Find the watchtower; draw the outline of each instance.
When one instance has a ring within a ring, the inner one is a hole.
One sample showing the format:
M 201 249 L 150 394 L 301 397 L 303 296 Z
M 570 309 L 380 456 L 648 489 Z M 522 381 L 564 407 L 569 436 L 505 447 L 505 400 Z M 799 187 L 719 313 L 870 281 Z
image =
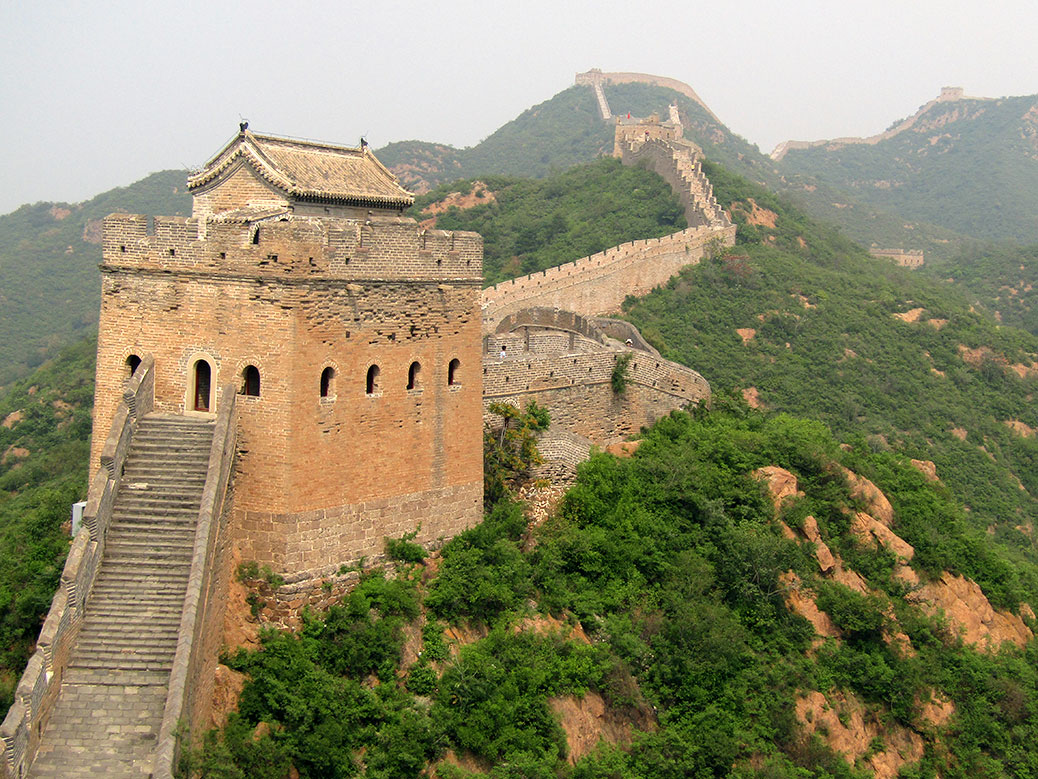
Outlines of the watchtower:
M 233 534 L 241 559 L 271 564 L 278 571 L 322 576 L 345 562 L 382 553 L 382 536 L 397 536 L 421 526 L 419 542 L 451 536 L 480 520 L 482 511 L 481 320 L 482 239 L 475 233 L 423 230 L 402 212 L 414 200 L 369 150 L 256 134 L 243 125 L 240 132 L 187 182 L 195 203 L 190 219 L 116 214 L 105 219 L 92 467 L 96 466 L 124 382 L 145 354 L 154 355 L 156 412 L 192 415 L 215 414 L 219 387 L 233 381 L 238 389 L 239 459 L 233 489 Z

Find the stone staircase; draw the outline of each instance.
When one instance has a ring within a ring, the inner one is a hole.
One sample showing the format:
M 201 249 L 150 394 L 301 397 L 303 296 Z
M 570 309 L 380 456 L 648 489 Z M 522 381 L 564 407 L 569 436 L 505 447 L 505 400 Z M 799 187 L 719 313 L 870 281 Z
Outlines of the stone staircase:
M 102 562 L 84 610 L 84 618 L 53 713 L 45 728 L 29 777 L 148 777 L 164 708 L 191 564 L 195 532 L 213 437 L 213 423 L 203 419 L 151 414 L 142 419 L 132 441 L 114 507 Z
M 600 113 L 601 119 L 608 120 L 612 117 L 611 111 L 606 98 L 601 82 L 595 82 L 593 87 Z

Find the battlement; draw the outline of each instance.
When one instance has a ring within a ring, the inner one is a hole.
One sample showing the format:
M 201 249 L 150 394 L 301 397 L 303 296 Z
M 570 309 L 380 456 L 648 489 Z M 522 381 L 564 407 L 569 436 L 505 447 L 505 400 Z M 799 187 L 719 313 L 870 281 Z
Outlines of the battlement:
M 413 219 L 401 217 L 376 217 L 369 220 L 296 216 L 283 211 L 263 220 L 208 219 L 114 214 L 104 220 L 103 269 L 302 279 L 445 281 L 479 282 L 482 278 L 482 237 L 475 233 L 421 229 Z
M 550 411 L 553 424 L 548 438 L 562 447 L 556 452 L 550 445 L 542 452 L 547 460 L 558 460 L 571 467 L 586 457 L 591 443 L 603 446 L 623 440 L 676 409 L 710 400 L 709 383 L 695 371 L 665 359 L 642 339 L 636 328 L 619 320 L 591 319 L 566 311 L 539 307 L 521 310 L 503 320 L 495 332 L 484 336 L 483 373 L 484 420 L 492 426 L 496 421 L 489 404 L 502 402 L 521 407 L 533 400 Z M 621 358 L 625 360 L 623 392 L 617 392 L 612 378 Z
M 643 165 L 653 170 L 667 182 L 678 196 L 684 206 L 687 224 L 691 227 L 706 225 L 719 229 L 728 228 L 731 224 L 729 216 L 719 205 L 713 194 L 712 186 L 702 168 L 702 152 L 697 145 L 679 138 L 668 139 L 664 136 L 650 137 L 649 132 L 643 137 L 621 137 L 621 128 L 618 124 L 616 145 L 623 164 L 628 165 Z M 650 129 L 652 125 L 638 125 Z
M 609 84 L 641 83 L 671 89 L 687 97 L 697 103 L 715 120 L 720 121 L 697 93 L 687 84 L 675 79 L 642 73 L 630 72 L 604 72 L 600 69 L 594 68 L 584 73 L 575 74 L 575 84 L 590 86 Z
M 541 306 L 560 308 L 589 316 L 617 312 L 627 295 L 643 295 L 664 282 L 686 265 L 697 263 L 715 241 L 721 245 L 733 245 L 735 237 L 735 226 L 719 229 L 711 227 L 691 228 L 658 238 L 638 240 L 622 244 L 590 256 L 527 276 L 503 282 L 483 290 L 482 304 L 484 332 L 493 331 L 504 317 L 520 309 Z

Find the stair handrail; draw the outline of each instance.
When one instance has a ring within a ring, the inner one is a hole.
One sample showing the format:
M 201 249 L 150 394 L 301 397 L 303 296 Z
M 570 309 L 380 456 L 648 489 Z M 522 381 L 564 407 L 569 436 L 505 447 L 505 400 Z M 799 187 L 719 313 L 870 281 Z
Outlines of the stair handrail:
M 182 746 L 181 735 L 199 720 L 197 703 L 200 684 L 212 679 L 212 674 L 203 670 L 203 664 L 216 660 L 221 624 L 210 624 L 210 620 L 222 622 L 222 611 L 214 600 L 215 590 L 214 582 L 222 570 L 220 558 L 225 539 L 229 490 L 236 444 L 235 410 L 237 393 L 235 385 L 227 384 L 221 390 L 207 472 L 196 530 L 190 571 L 164 711 L 159 731 L 151 776 L 157 779 L 172 779 Z
M 154 399 L 154 358 L 146 354 L 127 382 L 102 450 L 99 468 L 90 483 L 82 528 L 71 544 L 56 593 L 40 632 L 36 650 L 31 657 L 15 691 L 15 699 L 0 727 L 3 754 L 0 758 L 0 777 L 24 777 L 33 760 L 46 724 L 57 698 L 82 621 L 84 608 L 99 568 L 126 457 L 140 418 L 152 410 Z

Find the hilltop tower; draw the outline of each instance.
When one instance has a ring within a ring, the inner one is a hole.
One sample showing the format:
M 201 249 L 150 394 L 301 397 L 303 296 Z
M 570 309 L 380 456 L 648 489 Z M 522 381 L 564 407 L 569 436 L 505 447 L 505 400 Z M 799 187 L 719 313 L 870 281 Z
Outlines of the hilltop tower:
M 323 576 L 345 562 L 382 553 L 382 539 L 422 527 L 417 540 L 430 543 L 480 521 L 482 512 L 481 319 L 482 240 L 478 234 L 421 229 L 401 212 L 414 200 L 368 150 L 255 134 L 243 125 L 240 132 L 187 182 L 195 203 L 191 218 L 155 218 L 118 214 L 106 218 L 91 469 L 95 469 L 124 383 L 145 354 L 155 357 L 155 411 L 187 415 L 214 415 L 220 387 L 232 382 L 237 389 L 239 457 L 234 481 L 232 531 L 240 559 L 270 564 L 278 571 Z

